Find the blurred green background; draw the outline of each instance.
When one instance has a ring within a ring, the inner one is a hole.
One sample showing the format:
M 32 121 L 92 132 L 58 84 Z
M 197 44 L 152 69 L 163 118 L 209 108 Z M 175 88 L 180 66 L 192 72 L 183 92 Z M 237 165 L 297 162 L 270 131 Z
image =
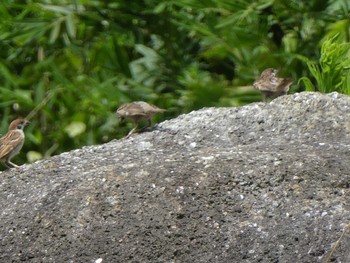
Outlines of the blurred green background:
M 164 1 L 160 0 L 116 1 L 105 0 L 37 1 L 4 1 L 0 5 L 1 20 L 0 25 L 0 86 L 1 134 L 5 133 L 10 122 L 18 116 L 26 117 L 47 95 L 49 99 L 32 119 L 26 130 L 27 139 L 20 155 L 14 158 L 14 162 L 20 164 L 57 154 L 87 145 L 99 144 L 123 137 L 132 127 L 131 123 L 120 123 L 114 112 L 121 103 L 143 99 L 169 111 L 154 118 L 156 122 L 175 117 L 182 113 L 208 106 L 237 106 L 261 100 L 261 95 L 250 86 L 263 69 L 270 67 L 279 68 L 281 76 L 294 78 L 291 93 L 305 90 L 334 91 L 350 94 L 349 57 L 350 21 L 350 2 L 346 0 L 275 1 L 269 0 L 186 0 Z

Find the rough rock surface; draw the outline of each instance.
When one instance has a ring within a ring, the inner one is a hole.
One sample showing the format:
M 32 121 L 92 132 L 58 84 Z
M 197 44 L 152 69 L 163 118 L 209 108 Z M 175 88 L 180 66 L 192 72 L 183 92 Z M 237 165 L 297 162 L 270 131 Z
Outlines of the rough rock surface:
M 271 103 L 257 103 L 237 108 L 205 108 L 159 124 L 154 130 L 135 135 L 126 140 L 115 140 L 103 145 L 86 147 L 29 165 L 1 173 L 0 192 L 0 262 L 175 262 L 324 262 L 350 220 L 350 97 L 336 94 L 301 93 L 277 98 Z M 350 262 L 350 233 L 345 233 L 329 262 Z

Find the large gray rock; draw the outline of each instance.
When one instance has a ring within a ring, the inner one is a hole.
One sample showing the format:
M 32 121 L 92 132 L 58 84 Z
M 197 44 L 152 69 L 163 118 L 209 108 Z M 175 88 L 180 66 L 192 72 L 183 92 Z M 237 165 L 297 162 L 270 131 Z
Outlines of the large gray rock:
M 103 145 L 87 147 L 16 169 L 2 172 L 0 186 L 0 262 L 177 262 L 324 262 L 344 229 L 350 222 L 350 98 L 336 93 L 325 95 L 314 93 L 302 93 L 277 98 L 271 103 L 256 103 L 238 108 L 205 108 L 159 124 L 154 130 L 135 135 L 126 140 L 116 140 Z M 350 236 L 346 232 L 331 258 L 337 262 L 350 262 Z

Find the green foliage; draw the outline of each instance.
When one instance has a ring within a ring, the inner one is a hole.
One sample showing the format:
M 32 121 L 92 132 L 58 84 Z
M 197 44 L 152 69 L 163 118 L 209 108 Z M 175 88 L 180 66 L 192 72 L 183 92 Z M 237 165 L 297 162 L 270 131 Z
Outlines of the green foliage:
M 311 73 L 316 80 L 317 84 L 317 89 L 308 77 L 302 77 L 300 80 L 304 82 L 307 91 L 319 91 L 325 93 L 336 91 L 346 94 L 350 95 L 350 43 L 340 43 L 337 40 L 339 35 L 337 35 L 332 38 L 326 40 L 322 45 L 321 52 L 321 56 L 318 63 L 313 62 L 307 58 L 301 57 L 302 60 L 305 61 Z
M 152 0 L 136 1 L 76 0 L 72 1 L 40 0 L 25 1 L 7 0 L 0 4 L 0 81 L 1 132 L 5 132 L 9 122 L 18 116 L 26 116 L 49 95 L 49 99 L 32 119 L 31 124 L 26 130 L 27 140 L 17 163 L 25 162 L 25 153 L 29 152 L 27 158 L 33 160 L 91 144 L 103 143 L 124 136 L 132 124 L 120 124 L 114 112 L 121 103 L 138 100 L 145 100 L 169 111 L 156 117 L 156 121 L 172 118 L 181 113 L 208 106 L 236 106 L 260 100 L 260 94 L 251 88 L 253 81 L 264 68 L 273 67 L 280 69 L 281 74 L 302 80 L 306 88 L 310 90 L 317 83 L 319 89 L 325 92 L 336 90 L 347 93 L 349 89 L 347 63 L 341 56 L 346 54 L 349 40 L 349 5 L 347 0 L 313 0 L 309 1 L 251 0 L 230 1 L 226 0 L 188 0 L 166 1 Z M 328 44 L 321 49 L 321 57 L 318 63 L 314 63 L 320 56 L 318 47 L 321 43 Z M 293 85 L 293 91 L 305 90 L 303 85 Z M 327 43 L 335 33 L 339 35 L 336 41 Z

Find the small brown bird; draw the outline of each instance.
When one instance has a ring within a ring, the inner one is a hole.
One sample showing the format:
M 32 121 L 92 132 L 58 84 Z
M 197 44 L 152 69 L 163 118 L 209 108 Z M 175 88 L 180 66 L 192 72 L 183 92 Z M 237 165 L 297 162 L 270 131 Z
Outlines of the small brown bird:
M 140 122 L 144 120 L 147 120 L 147 126 L 146 126 L 139 130 L 140 131 L 144 130 L 146 128 L 151 126 L 151 119 L 154 115 L 158 113 L 164 112 L 167 110 L 159 108 L 157 106 L 141 101 L 137 101 L 135 102 L 127 103 L 123 104 L 117 109 L 116 114 L 120 116 L 121 120 L 123 121 L 127 118 L 131 119 L 133 122 L 135 127 L 131 130 L 125 138 L 127 138 L 137 131 L 136 130 Z
M 8 129 L 8 131 L 5 135 L 0 138 L 0 159 L 4 164 L 7 168 L 16 168 L 20 167 L 10 161 L 14 156 L 18 154 L 21 149 L 23 145 L 25 140 L 25 136 L 23 130 L 25 126 L 29 123 L 27 120 L 23 119 L 17 119 L 13 121 L 12 121 Z
M 263 101 L 265 102 L 269 99 L 273 99 L 279 96 L 286 95 L 293 81 L 289 78 L 280 78 L 276 76 L 278 72 L 277 70 L 272 68 L 267 68 L 269 69 L 266 69 L 262 72 L 260 77 L 256 79 L 256 80 L 253 84 L 254 88 L 258 90 L 262 93 L 263 97 Z

